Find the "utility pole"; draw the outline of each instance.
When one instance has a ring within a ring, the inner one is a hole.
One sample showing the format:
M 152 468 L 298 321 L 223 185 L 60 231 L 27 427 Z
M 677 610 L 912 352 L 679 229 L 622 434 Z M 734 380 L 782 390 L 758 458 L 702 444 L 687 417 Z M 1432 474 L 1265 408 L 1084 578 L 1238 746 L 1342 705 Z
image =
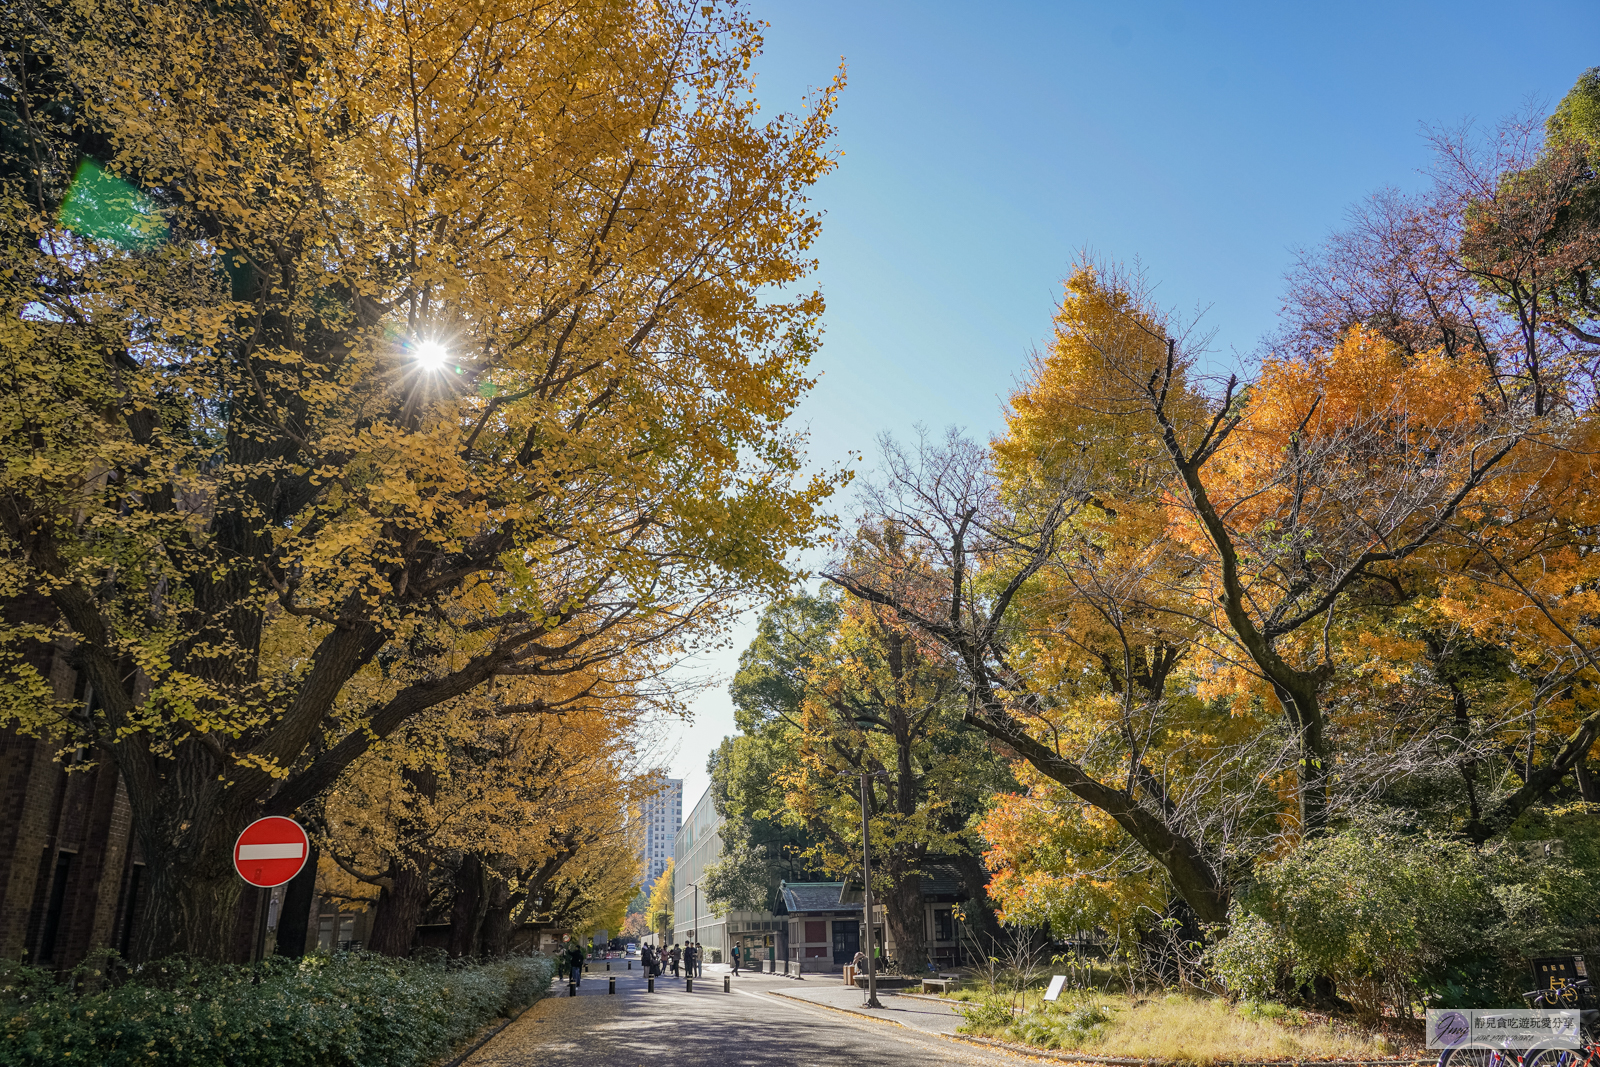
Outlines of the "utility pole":
M 867 942 L 866 950 L 868 983 L 866 1007 L 879 1009 L 883 1007 L 876 997 L 875 948 L 873 936 L 873 905 L 872 878 L 870 862 L 868 787 L 869 774 L 863 771 L 860 782 L 863 835 L 863 860 L 865 919 Z

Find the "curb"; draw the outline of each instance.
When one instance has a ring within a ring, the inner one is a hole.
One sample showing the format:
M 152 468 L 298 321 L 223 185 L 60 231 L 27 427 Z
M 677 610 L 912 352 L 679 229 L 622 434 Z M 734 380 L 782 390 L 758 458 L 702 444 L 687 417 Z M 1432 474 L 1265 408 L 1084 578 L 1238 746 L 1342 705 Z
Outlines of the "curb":
M 958 1003 L 935 994 L 917 993 L 909 993 L 902 992 L 890 994 L 892 995 L 925 1000 L 948 1004 Z
M 513 1015 L 509 1016 L 493 1027 L 469 1047 L 443 1065 L 443 1067 L 459 1067 L 463 1062 L 513 1023 L 534 1006 L 547 997 L 549 993 L 545 993 L 524 1006 Z
M 941 1035 L 954 1041 L 987 1047 L 991 1047 L 1035 1057 L 1043 1057 L 1067 1063 L 1083 1063 L 1121 1067 L 1196 1067 L 1192 1062 L 1120 1057 L 1104 1057 L 1005 1042 L 971 1035 Z M 1214 1061 L 1211 1067 L 1424 1067 L 1433 1060 L 1391 1060 L 1376 1059 L 1351 1061 L 1337 1060 L 1310 1060 Z
M 912 1027 L 893 1019 L 887 1019 L 861 1011 L 826 1004 L 775 991 L 767 991 L 768 995 L 896 1026 L 921 1034 L 976 1046 L 994 1048 L 1038 1058 L 1042 1057 L 1059 1062 L 1104 1065 L 1108 1067 L 1196 1067 L 1190 1062 L 1122 1057 L 1106 1057 L 1023 1045 L 970 1035 L 949 1034 Z M 1374 1059 L 1370 1060 L 1300 1060 L 1216 1061 L 1212 1067 L 1425 1067 L 1431 1060 Z M 940 1000 L 940 998 L 917 994 L 918 999 Z

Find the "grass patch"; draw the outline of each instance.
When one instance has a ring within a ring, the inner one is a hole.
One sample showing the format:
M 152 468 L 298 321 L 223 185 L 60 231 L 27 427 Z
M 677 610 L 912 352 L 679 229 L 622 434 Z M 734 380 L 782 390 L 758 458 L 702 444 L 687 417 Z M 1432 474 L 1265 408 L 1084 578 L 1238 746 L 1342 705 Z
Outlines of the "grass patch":
M 1071 992 L 1052 1005 L 1029 998 L 1026 1011 L 1013 1013 L 1010 999 L 968 990 L 950 997 L 964 1002 L 962 1032 L 1051 1049 L 1066 1049 L 1107 1056 L 1132 1057 L 1196 1064 L 1226 1063 L 1237 1060 L 1393 1058 L 1417 1052 L 1415 1042 L 1272 1003 L 1244 1002 L 1236 1004 L 1203 995 L 1170 994 L 1141 999 L 1095 992 Z

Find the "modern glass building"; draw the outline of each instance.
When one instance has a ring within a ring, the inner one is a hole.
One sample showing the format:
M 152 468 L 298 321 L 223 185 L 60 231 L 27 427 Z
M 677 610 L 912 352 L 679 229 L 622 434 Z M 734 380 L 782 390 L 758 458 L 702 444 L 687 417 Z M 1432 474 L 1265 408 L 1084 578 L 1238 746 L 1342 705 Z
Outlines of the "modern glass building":
M 706 948 L 708 962 L 727 962 L 733 944 L 740 944 L 746 960 L 755 955 L 766 961 L 780 961 L 785 958 L 787 923 L 769 912 L 732 911 L 721 916 L 712 915 L 700 886 L 706 868 L 721 857 L 722 843 L 719 831 L 723 821 L 717 813 L 708 787 L 685 820 L 677 836 L 674 849 L 675 869 L 674 927 L 670 940 L 677 943 L 697 941 Z

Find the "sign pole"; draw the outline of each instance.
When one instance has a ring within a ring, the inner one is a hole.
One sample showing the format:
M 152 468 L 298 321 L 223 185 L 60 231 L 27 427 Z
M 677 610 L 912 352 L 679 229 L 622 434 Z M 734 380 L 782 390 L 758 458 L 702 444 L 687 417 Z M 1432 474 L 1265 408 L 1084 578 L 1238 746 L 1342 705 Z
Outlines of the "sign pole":
M 265 958 L 268 914 L 270 902 L 271 889 L 261 887 L 256 890 L 257 901 L 256 934 L 252 962 L 259 962 Z

